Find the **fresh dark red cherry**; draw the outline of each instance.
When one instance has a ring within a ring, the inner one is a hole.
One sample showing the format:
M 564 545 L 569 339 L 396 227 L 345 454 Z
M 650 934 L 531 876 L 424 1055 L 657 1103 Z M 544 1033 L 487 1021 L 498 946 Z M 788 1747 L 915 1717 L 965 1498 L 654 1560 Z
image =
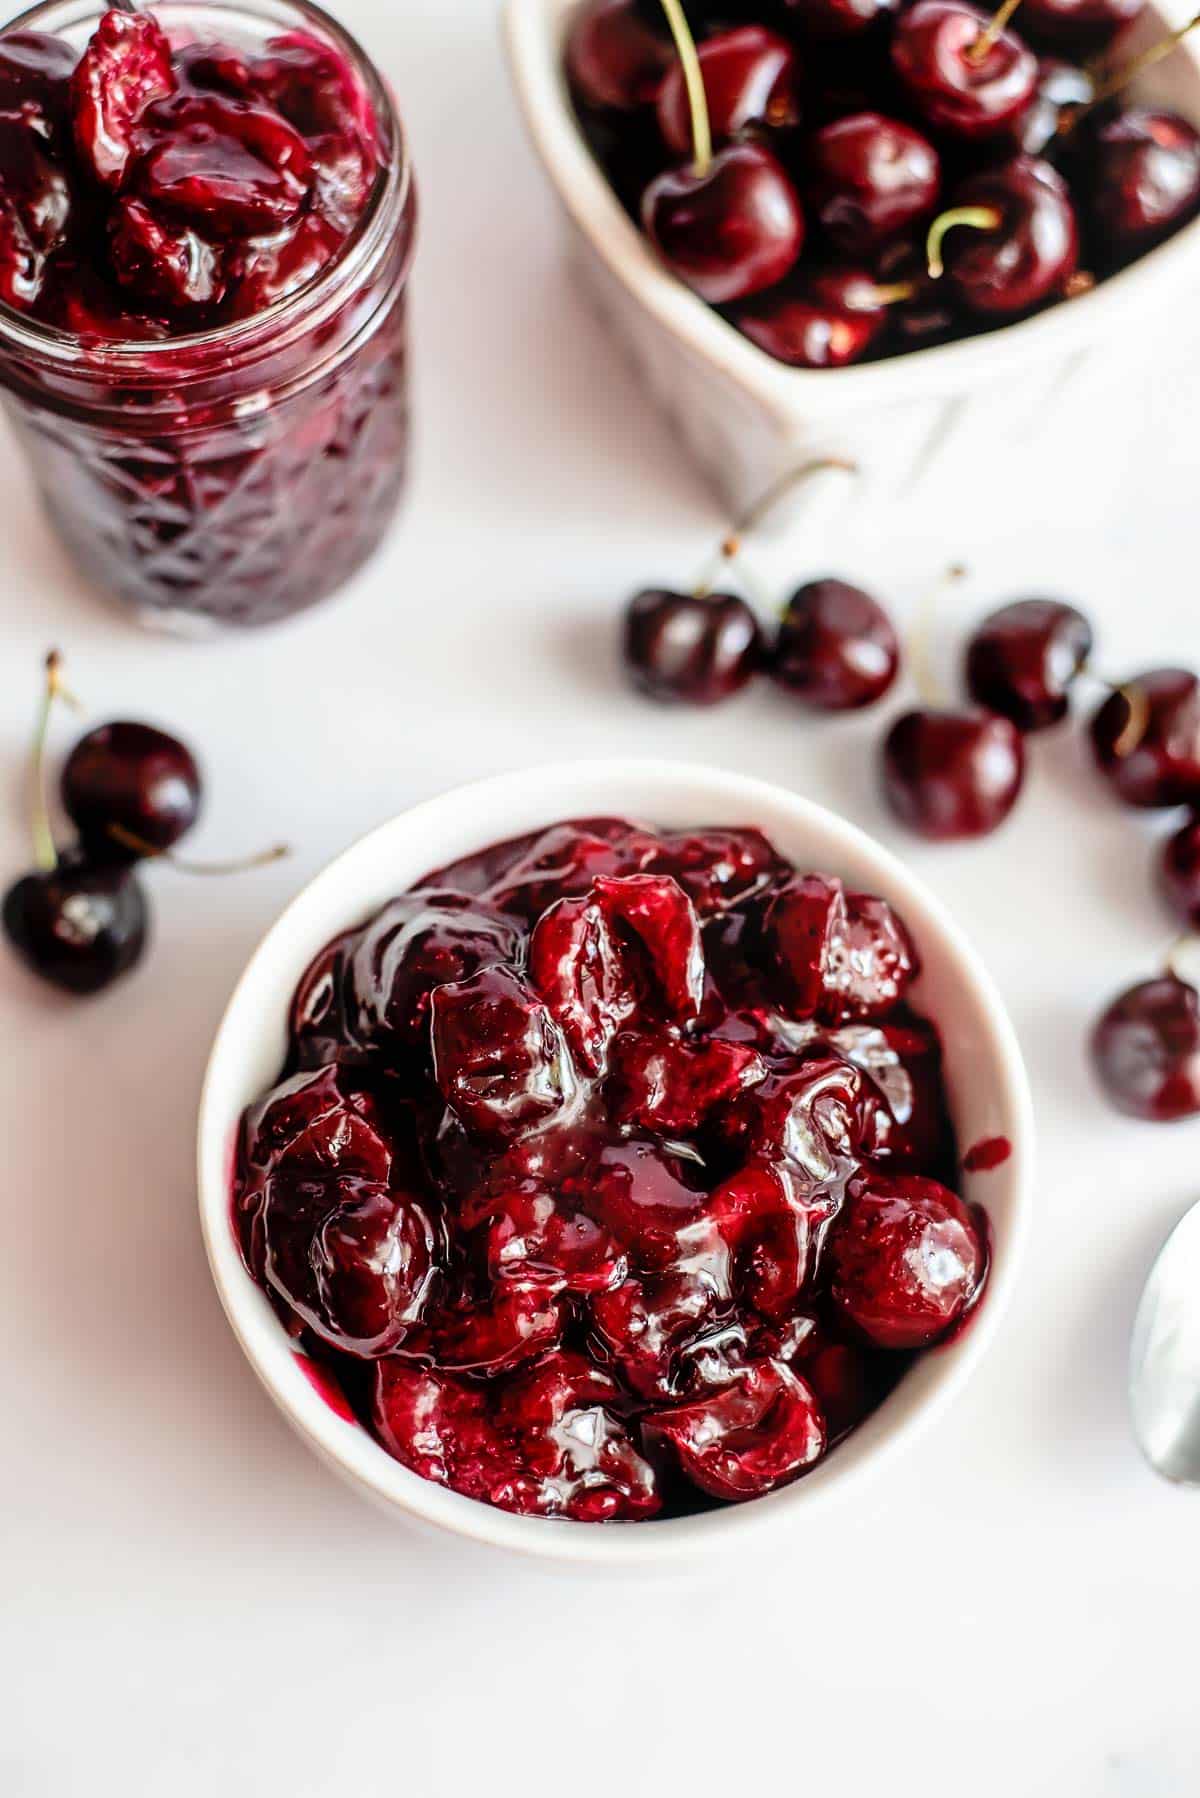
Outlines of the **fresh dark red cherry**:
M 83 995 L 101 991 L 131 969 L 142 956 L 148 929 L 148 909 L 142 889 L 130 871 L 114 867 L 93 867 L 83 860 L 66 857 L 54 869 L 27 874 L 10 887 L 3 901 L 3 926 L 8 939 L 26 966 L 41 978 L 72 993 Z
M 1012 134 L 1015 144 L 1028 155 L 1041 156 L 1055 143 L 1061 128 L 1074 111 L 1090 104 L 1095 95 L 1095 83 L 1084 67 L 1054 58 L 1040 59 L 1036 91 L 1028 105 L 1013 122 Z
M 897 9 L 897 0 L 782 0 L 783 18 L 803 35 L 819 40 L 852 38 L 860 36 Z
M 1105 1093 L 1119 1110 L 1148 1121 L 1169 1122 L 1200 1114 L 1200 996 L 1192 985 L 1169 973 L 1128 988 L 1109 1005 L 1097 1022 L 1092 1037 L 1093 1062 Z
M 1022 0 L 1020 23 L 1022 31 L 1037 42 L 1082 51 L 1091 50 L 1105 43 L 1145 11 L 1146 0 Z
M 890 314 L 889 291 L 881 288 L 868 271 L 860 268 L 830 269 L 809 271 L 804 277 L 738 306 L 731 316 L 738 329 L 767 354 L 791 367 L 816 368 L 843 367 L 863 359 L 888 329 Z
M 631 112 L 654 104 L 663 78 L 675 58 L 666 30 L 649 25 L 632 0 L 589 0 L 575 16 L 567 42 L 566 56 L 569 79 L 580 102 L 595 109 Z
M 1160 856 L 1160 885 L 1170 908 L 1182 924 L 1191 930 L 1200 930 L 1200 817 L 1193 816 L 1167 840 Z
M 149 725 L 120 721 L 91 730 L 75 745 L 64 766 L 61 779 L 62 802 L 90 856 L 99 862 L 133 862 L 143 853 L 163 852 L 173 847 L 197 821 L 203 791 L 198 767 L 190 751 L 177 739 Z M 140 849 L 113 832 L 137 839 Z
M 701 705 L 716 704 L 742 689 L 762 665 L 763 649 L 762 634 L 755 615 L 744 600 L 731 594 L 688 594 L 664 590 L 647 590 L 635 596 L 627 609 L 624 630 L 624 659 L 631 678 L 641 691 L 658 700 Z
M 786 39 L 762 25 L 750 24 L 719 33 L 697 45 L 697 54 L 702 73 L 712 139 L 719 144 L 748 135 L 786 130 L 798 124 L 800 115 L 798 66 L 795 51 Z M 664 142 L 676 157 L 688 156 L 693 148 L 692 119 L 682 64 L 676 59 L 663 80 L 657 100 L 657 119 Z
M 642 200 L 642 221 L 646 231 L 672 272 L 711 304 L 728 304 L 780 283 L 796 263 L 804 241 L 804 218 L 794 189 L 777 156 L 759 144 L 733 144 L 717 151 L 702 172 L 692 165 L 664 171 L 649 183 Z
M 897 817 L 916 832 L 933 840 L 957 840 L 989 834 L 1007 818 L 1019 794 L 1024 777 L 1025 755 L 1022 736 L 1011 720 L 980 710 L 925 709 L 905 712 L 890 729 L 883 745 L 882 768 L 884 794 Z
M 57 850 L 44 799 L 46 742 L 56 698 L 70 698 L 62 678 L 62 656 L 53 650 L 46 656 L 44 685 L 33 744 L 31 783 L 35 799 L 32 818 L 35 869 L 10 887 L 3 901 L 2 920 L 5 933 L 25 965 L 44 979 L 71 992 L 83 994 L 101 991 L 134 965 L 141 956 L 147 934 L 148 912 L 142 891 L 126 867 L 96 862 L 82 846 L 63 856 Z
M 930 124 L 957 137 L 982 138 L 998 133 L 1027 106 L 1036 89 L 1038 69 L 1036 58 L 1014 34 L 1004 30 L 977 55 L 989 21 L 986 14 L 960 0 L 919 0 L 898 18 L 890 50 L 896 74 L 920 115 Z
M 1091 743 L 1096 762 L 1124 803 L 1141 809 L 1184 805 L 1200 808 L 1200 680 L 1190 670 L 1160 667 L 1136 675 L 1111 694 L 1097 710 L 1090 724 Z
M 986 1272 L 986 1255 L 980 1233 L 967 1206 L 958 1196 L 935 1181 L 914 1176 L 887 1176 L 871 1171 L 859 1182 L 830 1232 L 828 1252 L 832 1270 L 831 1295 L 835 1306 L 869 1341 L 886 1350 L 911 1350 L 925 1347 L 947 1333 L 972 1301 Z
M 1093 634 L 1088 620 L 1075 608 L 1060 601 L 1032 599 L 1007 604 L 984 619 L 970 638 L 966 658 L 966 678 L 971 697 L 984 707 L 1008 718 L 1023 731 L 1036 731 L 1055 724 L 1068 714 L 1071 687 L 1092 652 Z
M 839 251 L 851 259 L 866 256 L 934 209 L 940 185 L 940 164 L 933 146 L 909 126 L 874 112 L 863 112 L 828 123 L 808 141 L 804 193 L 810 216 Z
M 955 190 L 952 206 L 935 221 L 930 233 L 931 269 L 943 262 L 945 280 L 959 301 L 971 312 L 993 318 L 1017 317 L 1060 294 L 1076 267 L 1079 247 L 1075 211 L 1066 185 L 1055 169 L 1043 160 L 1022 155 L 972 178 Z
M 775 680 L 806 703 L 827 711 L 855 710 L 875 703 L 891 687 L 899 667 L 900 649 L 895 630 L 881 605 L 863 590 L 833 577 L 801 585 L 787 603 L 770 663 Z
M 1200 134 L 1188 121 L 1168 111 L 1130 108 L 1097 126 L 1089 135 L 1081 152 L 1087 208 L 1101 254 L 1127 256 L 1149 246 L 1188 218 L 1200 203 Z

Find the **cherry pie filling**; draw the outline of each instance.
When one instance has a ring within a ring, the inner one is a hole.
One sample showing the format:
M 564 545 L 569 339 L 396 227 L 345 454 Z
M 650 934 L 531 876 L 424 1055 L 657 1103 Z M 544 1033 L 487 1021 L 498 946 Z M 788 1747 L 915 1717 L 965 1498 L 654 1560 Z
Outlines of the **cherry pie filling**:
M 935 1027 L 908 1002 L 920 960 L 903 922 L 882 899 L 794 869 L 752 828 L 660 833 L 613 818 L 585 818 L 495 846 L 431 874 L 319 954 L 294 995 L 282 1079 L 242 1119 L 232 1212 L 243 1259 L 298 1345 L 390 1453 L 421 1476 L 511 1512 L 595 1522 L 667 1516 L 756 1497 L 803 1475 L 877 1407 L 918 1355 L 951 1334 L 980 1296 L 988 1272 L 985 1220 L 953 1190 L 958 1166 Z
M 0 316 L 0 375 L 54 522 L 88 578 L 149 618 L 174 626 L 263 624 L 312 604 L 342 584 L 376 547 L 401 495 L 407 451 L 407 342 L 404 295 L 415 210 L 411 183 L 390 178 L 400 152 L 351 46 L 320 36 L 299 5 L 294 30 L 246 16 L 247 43 L 196 39 L 183 8 L 104 12 L 82 52 L 52 33 L 21 29 L 0 37 L 0 302 L 26 319 L 67 334 L 67 347 L 22 335 Z M 276 323 L 261 316 L 288 300 Z
M 279 34 L 253 53 L 220 43 L 172 40 L 152 12 L 105 12 L 81 56 L 58 36 L 23 30 L 0 37 L 0 297 L 12 308 L 86 339 L 154 341 L 205 330 L 252 315 L 309 280 L 340 249 L 366 206 L 383 150 L 371 102 L 357 72 L 334 46 L 300 30 Z

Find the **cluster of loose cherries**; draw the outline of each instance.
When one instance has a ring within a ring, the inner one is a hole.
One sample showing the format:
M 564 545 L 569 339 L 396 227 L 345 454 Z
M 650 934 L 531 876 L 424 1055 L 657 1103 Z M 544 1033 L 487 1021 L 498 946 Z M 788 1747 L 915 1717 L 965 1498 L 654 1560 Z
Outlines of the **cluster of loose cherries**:
M 135 867 L 150 858 L 164 858 L 193 873 L 223 873 L 260 865 L 288 852 L 281 846 L 243 861 L 224 863 L 181 862 L 172 851 L 200 816 L 202 780 L 193 753 L 179 740 L 148 724 L 118 720 L 89 730 L 69 753 L 60 774 L 60 802 L 78 834 L 66 851 L 58 850 L 49 821 L 44 774 L 46 738 L 55 699 L 76 703 L 63 685 L 61 656 L 56 651 L 47 656 L 45 686 L 34 746 L 32 823 L 36 868 L 19 878 L 5 893 L 0 918 L 12 947 L 31 972 L 74 995 L 100 992 L 134 967 L 142 956 L 148 936 L 149 906 Z
M 924 837 L 944 842 L 989 834 L 1007 818 L 1024 783 L 1024 733 L 1063 715 L 1067 684 L 1084 663 L 1092 637 L 1085 620 L 1069 606 L 1035 599 L 1010 606 L 986 618 L 971 641 L 966 663 L 973 705 L 918 705 L 896 719 L 882 743 L 883 794 L 899 820 Z M 730 697 L 762 673 L 806 706 L 828 713 L 859 711 L 878 702 L 892 689 L 902 664 L 900 638 L 885 608 L 871 594 L 844 580 L 828 577 L 803 583 L 788 599 L 771 640 L 747 600 L 735 593 L 652 589 L 635 594 L 625 614 L 624 659 L 639 689 L 660 700 L 710 705 Z M 736 554 L 742 541 L 740 528 L 722 546 L 725 555 Z
M 895 816 L 926 839 L 947 841 L 987 835 L 1008 817 L 1022 788 L 1026 763 L 1024 736 L 1057 724 L 1068 715 L 1074 682 L 1089 669 L 1093 629 L 1080 610 L 1059 600 L 1033 598 L 1015 601 L 986 616 L 968 641 L 963 672 L 971 703 L 953 706 L 922 704 L 905 711 L 889 728 L 881 749 L 881 788 Z M 840 579 L 808 581 L 791 595 L 770 643 L 748 602 L 732 592 L 648 590 L 635 595 L 625 615 L 624 660 L 637 687 L 659 699 L 709 705 L 729 697 L 762 672 L 808 706 L 827 712 L 854 711 L 875 703 L 893 686 L 901 663 L 899 637 L 886 611 L 871 595 Z M 1188 808 L 1189 818 L 1165 842 L 1158 882 L 1183 930 L 1200 931 L 1200 676 L 1186 668 L 1162 667 L 1140 672 L 1108 688 L 1088 727 L 1094 761 L 1120 802 L 1139 809 Z M 1093 1036 L 1094 1057 L 1103 1086 L 1115 1104 L 1134 1115 L 1159 1121 L 1200 1114 L 1200 994 L 1170 965 L 1163 974 L 1126 991 L 1104 1012 Z M 735 532 L 722 548 L 735 555 L 741 539 Z
M 672 271 L 768 354 L 794 367 L 836 367 L 992 328 L 1087 289 L 1178 229 L 1200 206 L 1200 132 L 1172 111 L 1116 103 L 1113 96 L 1183 35 L 1176 31 L 1136 58 L 1096 60 L 1143 9 L 1144 0 L 1006 0 L 993 18 L 960 0 L 690 0 L 686 19 L 678 0 L 587 0 L 576 14 L 565 46 L 568 79 L 583 131 L 617 193 Z

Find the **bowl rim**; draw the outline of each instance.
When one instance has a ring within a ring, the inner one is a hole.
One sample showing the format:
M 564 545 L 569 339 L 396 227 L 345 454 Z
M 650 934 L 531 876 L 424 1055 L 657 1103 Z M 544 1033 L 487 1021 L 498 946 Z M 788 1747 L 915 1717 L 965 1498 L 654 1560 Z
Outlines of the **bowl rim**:
M 198 1196 L 202 1234 L 211 1273 L 230 1326 L 256 1375 L 288 1422 L 325 1463 L 382 1504 L 455 1534 L 545 1560 L 624 1566 L 693 1562 L 704 1553 L 743 1545 L 845 1498 L 920 1434 L 961 1389 L 997 1334 L 1015 1283 L 1031 1219 L 1034 1130 L 1032 1099 L 1017 1038 L 990 975 L 937 896 L 888 849 L 826 807 L 768 782 L 693 763 L 645 758 L 610 758 L 540 766 L 462 784 L 397 814 L 333 857 L 289 902 L 264 934 L 245 965 L 217 1027 L 204 1078 L 197 1125 Z M 858 865 L 897 903 L 921 940 L 937 942 L 977 1004 L 997 1078 L 999 1114 L 1012 1147 L 1010 1159 L 988 1178 L 1004 1183 L 1009 1213 L 1004 1253 L 993 1254 L 987 1298 L 966 1330 L 939 1350 L 935 1383 L 900 1415 L 890 1400 L 861 1427 L 878 1435 L 865 1454 L 840 1462 L 833 1456 L 814 1474 L 752 1502 L 687 1517 L 597 1528 L 505 1513 L 427 1481 L 391 1457 L 364 1429 L 338 1415 L 302 1373 L 291 1340 L 241 1262 L 230 1219 L 230 1171 L 237 1116 L 255 1094 L 224 1092 L 242 1032 L 277 1036 L 283 1017 L 265 1019 L 254 990 L 287 967 L 292 981 L 333 932 L 312 929 L 332 899 L 348 924 L 363 914 L 354 901 L 355 869 L 396 848 L 401 884 L 446 859 L 438 850 L 460 813 L 496 821 L 489 842 L 572 815 L 569 796 L 583 790 L 573 815 L 598 815 L 588 793 L 626 787 L 640 796 L 625 812 L 649 817 L 644 795 L 661 794 L 661 828 L 671 828 L 670 806 L 687 795 L 751 823 L 782 814 L 799 835 L 808 830 Z
M 845 407 L 963 392 L 976 378 L 989 381 L 1041 359 L 1081 350 L 1098 336 L 1111 332 L 1129 307 L 1146 299 L 1163 305 L 1171 289 L 1189 279 L 1200 256 L 1200 215 L 1122 270 L 1072 300 L 975 336 L 841 369 L 809 370 L 790 368 L 768 356 L 667 270 L 620 204 L 591 153 L 574 117 L 561 67 L 560 27 L 572 0 L 504 0 L 503 30 L 512 80 L 535 149 L 571 219 L 621 286 L 693 355 L 784 423 Z M 1176 51 L 1191 63 L 1200 100 L 1200 42 L 1185 37 Z

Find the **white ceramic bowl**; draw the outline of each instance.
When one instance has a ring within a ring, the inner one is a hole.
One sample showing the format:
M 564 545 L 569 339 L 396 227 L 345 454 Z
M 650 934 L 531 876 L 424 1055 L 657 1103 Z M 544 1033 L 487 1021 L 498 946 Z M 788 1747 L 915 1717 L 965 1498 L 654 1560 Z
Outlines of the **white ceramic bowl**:
M 750 503 L 781 475 L 813 457 L 838 456 L 858 463 L 858 481 L 836 476 L 797 490 L 789 515 L 832 510 L 838 499 L 893 498 L 937 477 L 950 461 L 985 485 L 1003 476 L 1005 493 L 1012 493 L 1014 463 L 1019 461 L 1035 494 L 1040 478 L 1053 479 L 1065 448 L 1079 437 L 1077 402 L 1095 366 L 1088 352 L 1101 340 L 1154 347 L 1153 313 L 1168 308 L 1184 286 L 1200 282 L 1200 219 L 1089 294 L 983 336 L 841 370 L 792 370 L 767 356 L 668 272 L 614 195 L 578 129 L 563 76 L 563 47 L 568 23 L 580 0 L 506 0 L 506 38 L 514 84 L 534 146 L 570 223 L 573 261 L 600 311 L 615 330 L 690 450 L 735 513 Z M 1131 90 L 1200 120 L 1200 38 L 1198 33 Z M 1131 53 L 1191 15 L 1181 0 L 1170 0 L 1141 20 L 1125 46 Z
M 769 784 L 698 766 L 631 760 L 561 765 L 489 779 L 420 805 L 373 832 L 334 860 L 287 908 L 251 958 L 217 1031 L 201 1100 L 198 1139 L 200 1210 L 210 1266 L 229 1321 L 259 1379 L 300 1436 L 351 1484 L 390 1508 L 479 1541 L 554 1559 L 601 1564 L 657 1563 L 735 1548 L 837 1505 L 946 1406 L 984 1355 L 1003 1314 L 1018 1266 L 1029 1211 L 1033 1128 L 1028 1084 L 1013 1031 L 988 975 L 936 898 L 897 860 L 829 811 Z M 880 892 L 900 910 L 924 959 L 915 1002 L 936 1019 L 943 1035 L 953 1116 L 963 1145 L 998 1134 L 1010 1138 L 1013 1153 L 997 1170 L 966 1178 L 966 1195 L 986 1206 L 994 1239 L 989 1290 L 969 1328 L 956 1340 L 925 1355 L 878 1410 L 807 1477 L 754 1502 L 686 1518 L 604 1527 L 508 1515 L 425 1481 L 391 1458 L 361 1427 L 338 1416 L 314 1390 L 272 1308 L 242 1266 L 231 1225 L 230 1176 L 238 1123 L 243 1108 L 276 1081 L 284 1055 L 289 998 L 319 948 L 429 870 L 488 844 L 570 816 L 620 814 L 669 828 L 721 825 L 758 825 L 797 865 L 838 873 L 859 888 Z

